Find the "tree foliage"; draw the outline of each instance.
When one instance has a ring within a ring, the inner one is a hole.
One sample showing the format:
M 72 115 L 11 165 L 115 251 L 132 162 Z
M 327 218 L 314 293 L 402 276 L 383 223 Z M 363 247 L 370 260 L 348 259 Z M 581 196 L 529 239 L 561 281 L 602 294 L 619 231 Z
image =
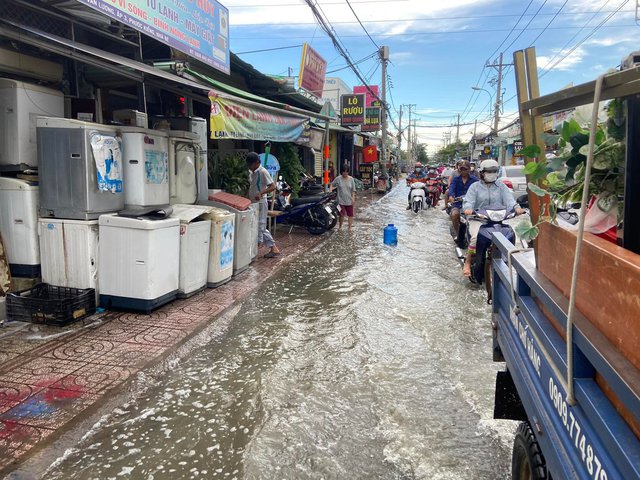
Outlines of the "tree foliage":
M 454 160 L 458 156 L 464 156 L 468 151 L 468 144 L 461 142 L 453 142 L 448 145 L 440 149 L 436 154 L 438 159 L 443 162 L 449 162 Z

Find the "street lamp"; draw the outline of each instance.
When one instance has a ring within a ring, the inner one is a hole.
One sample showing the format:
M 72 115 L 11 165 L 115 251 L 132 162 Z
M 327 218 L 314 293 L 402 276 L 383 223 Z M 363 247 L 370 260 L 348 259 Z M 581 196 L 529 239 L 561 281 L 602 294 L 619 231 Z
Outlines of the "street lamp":
M 472 90 L 479 91 L 483 91 L 487 93 L 490 97 L 489 107 L 491 113 L 491 109 L 493 102 L 493 97 L 491 92 L 483 88 L 477 87 L 475 86 L 470 88 L 472 88 Z M 492 128 L 492 132 L 493 134 L 493 130 Z

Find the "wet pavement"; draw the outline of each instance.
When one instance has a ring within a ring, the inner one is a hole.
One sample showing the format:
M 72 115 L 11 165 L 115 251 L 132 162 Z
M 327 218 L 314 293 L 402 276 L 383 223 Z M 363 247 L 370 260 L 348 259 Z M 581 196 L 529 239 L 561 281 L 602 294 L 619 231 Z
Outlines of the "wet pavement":
M 146 387 L 131 400 L 104 416 L 79 443 L 70 445 L 41 478 L 54 479 L 179 479 L 183 478 L 230 479 L 509 479 L 513 423 L 492 420 L 494 373 L 499 367 L 491 362 L 490 312 L 482 291 L 462 279 L 443 211 L 433 210 L 416 214 L 405 211 L 406 191 L 402 185 L 360 214 L 352 236 L 342 230 L 284 267 L 252 293 L 231 316 L 222 331 L 164 373 L 147 379 Z M 395 223 L 399 230 L 399 244 L 395 248 L 382 245 L 382 230 L 386 223 Z
M 360 214 L 352 236 L 343 230 L 284 267 L 248 296 L 220 335 L 192 353 L 169 372 L 149 380 L 147 390 L 101 419 L 79 444 L 71 446 L 42 477 L 49 479 L 178 479 L 182 478 L 231 479 L 509 479 L 513 423 L 492 420 L 494 376 L 498 367 L 491 362 L 490 312 L 482 291 L 463 281 L 448 232 L 447 218 L 440 209 L 415 214 L 405 211 L 406 192 L 402 185 Z M 382 245 L 382 228 L 393 221 L 399 228 L 399 244 L 395 248 Z

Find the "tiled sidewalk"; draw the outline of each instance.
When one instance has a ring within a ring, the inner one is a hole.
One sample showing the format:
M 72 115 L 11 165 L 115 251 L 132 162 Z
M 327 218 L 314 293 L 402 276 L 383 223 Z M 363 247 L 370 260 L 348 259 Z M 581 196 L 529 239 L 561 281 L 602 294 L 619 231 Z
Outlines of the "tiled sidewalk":
M 278 227 L 276 239 L 283 255 L 273 259 L 263 259 L 264 249 L 250 268 L 223 286 L 205 291 L 185 300 L 178 300 L 148 315 L 117 312 L 106 312 L 66 328 L 32 326 L 10 333 L 11 327 L 0 329 L 0 475 L 9 470 L 31 453 L 73 425 L 80 414 L 91 407 L 98 408 L 101 400 L 108 397 L 114 388 L 121 387 L 134 375 L 144 368 L 155 364 L 171 353 L 180 344 L 208 325 L 227 308 L 245 297 L 282 265 L 321 242 L 326 236 L 313 236 L 301 231 L 288 234 L 288 227 Z

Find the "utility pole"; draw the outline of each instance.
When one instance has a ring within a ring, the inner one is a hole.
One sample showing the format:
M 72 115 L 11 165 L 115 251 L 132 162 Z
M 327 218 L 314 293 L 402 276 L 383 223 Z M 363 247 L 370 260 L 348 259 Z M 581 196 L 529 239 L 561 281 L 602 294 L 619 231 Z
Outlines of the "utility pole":
M 412 112 L 412 108 L 418 106 L 415 104 L 406 104 L 403 106 L 407 106 L 409 111 L 408 126 L 408 134 L 407 151 L 409 155 L 409 161 L 412 161 L 412 143 L 413 139 L 412 132 L 412 120 L 411 116 Z
M 379 51 L 380 58 L 382 65 L 382 81 L 381 85 L 382 103 L 381 117 L 382 129 L 382 143 L 381 154 L 382 172 L 386 174 L 387 140 L 387 112 L 386 93 L 387 71 L 387 63 L 389 59 L 389 46 L 382 46 Z
M 456 127 L 457 125 L 456 134 L 456 143 L 459 143 L 459 139 L 460 121 L 460 114 L 458 114 L 457 117 L 457 122 Z
M 499 121 L 501 102 L 502 73 L 503 65 L 503 53 L 500 53 L 499 61 L 498 65 L 497 88 L 495 106 L 495 112 L 493 133 L 497 136 L 499 125 Z
M 400 107 L 399 116 L 398 137 L 397 159 L 398 164 L 402 164 L 401 143 L 402 145 L 402 120 L 403 110 L 403 106 L 401 103 Z

